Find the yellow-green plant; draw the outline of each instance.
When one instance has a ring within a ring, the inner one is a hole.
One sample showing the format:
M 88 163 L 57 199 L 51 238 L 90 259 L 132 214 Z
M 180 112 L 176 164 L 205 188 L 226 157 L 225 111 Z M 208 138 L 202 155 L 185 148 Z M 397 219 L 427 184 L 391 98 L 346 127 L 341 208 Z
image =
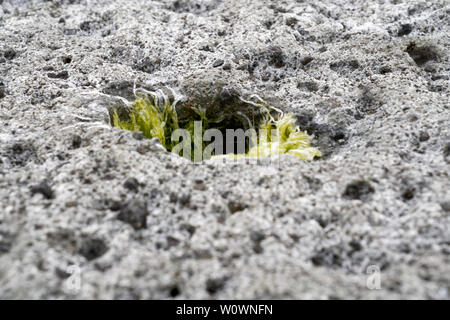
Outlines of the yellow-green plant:
M 253 140 L 253 144 L 245 154 L 230 154 L 213 156 L 211 159 L 231 158 L 235 159 L 246 158 L 258 158 L 269 157 L 274 155 L 289 154 L 304 160 L 310 161 L 317 157 L 322 156 L 319 150 L 310 146 L 310 137 L 297 127 L 294 115 L 290 113 L 286 114 L 276 108 L 266 105 L 264 101 L 256 96 L 260 102 L 241 100 L 244 102 L 262 109 L 265 115 L 258 127 L 259 133 Z M 177 101 L 171 103 L 167 97 L 161 93 L 146 92 L 146 94 L 137 94 L 137 99 L 132 104 L 129 111 L 129 121 L 121 120 L 115 111 L 113 115 L 113 125 L 127 130 L 142 132 L 148 138 L 158 138 L 162 145 L 171 152 L 175 144 L 171 139 L 171 135 L 175 130 L 180 128 L 175 106 Z M 194 139 L 194 120 L 187 123 L 183 128 L 188 131 L 193 143 L 192 147 L 204 149 L 206 143 L 196 144 L 199 139 Z M 195 109 L 202 122 L 202 134 L 208 129 L 209 125 L 205 110 Z M 271 115 L 274 110 L 277 116 Z M 250 123 L 253 130 L 254 125 Z
M 295 119 L 292 113 L 282 114 L 277 120 L 273 119 L 264 121 L 260 124 L 260 128 L 256 144 L 250 148 L 248 152 L 244 154 L 230 154 L 211 157 L 212 159 L 219 158 L 231 158 L 235 159 L 248 158 L 261 158 L 284 154 L 289 154 L 297 157 L 303 160 L 311 161 L 316 157 L 321 157 L 322 155 L 320 151 L 315 147 L 311 147 L 309 136 L 295 125 Z
M 129 121 L 122 121 L 116 111 L 113 114 L 113 126 L 136 132 L 142 132 L 146 138 L 158 138 L 163 146 L 171 152 L 173 145 L 170 138 L 173 131 L 179 128 L 177 114 L 175 108 L 176 103 L 171 103 L 169 99 L 162 94 L 156 94 L 148 95 L 138 94 L 136 99 L 132 104 L 129 110 Z

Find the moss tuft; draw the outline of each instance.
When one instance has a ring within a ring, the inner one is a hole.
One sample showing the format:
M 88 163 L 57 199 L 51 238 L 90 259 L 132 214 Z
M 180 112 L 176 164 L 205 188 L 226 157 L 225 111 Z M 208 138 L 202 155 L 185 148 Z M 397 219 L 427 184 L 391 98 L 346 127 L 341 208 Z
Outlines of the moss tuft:
M 175 109 L 175 105 L 170 103 L 169 99 L 163 99 L 163 103 L 159 103 L 157 96 L 148 96 L 138 95 L 137 99 L 131 106 L 129 113 L 130 121 L 122 121 L 116 111 L 113 113 L 113 126 L 132 131 L 141 132 L 148 138 L 158 138 L 163 146 L 168 150 L 171 151 L 173 146 L 170 138 L 173 131 L 179 128 L 177 114 Z
M 294 156 L 303 160 L 311 161 L 316 157 L 321 157 L 322 155 L 318 149 L 310 146 L 310 137 L 296 126 L 293 114 L 289 113 L 280 116 L 277 120 L 267 120 L 261 123 L 257 143 L 245 154 L 229 154 L 221 156 L 216 156 L 212 159 L 222 157 L 238 159 L 243 158 L 260 158 L 269 157 L 274 155 L 289 154 Z

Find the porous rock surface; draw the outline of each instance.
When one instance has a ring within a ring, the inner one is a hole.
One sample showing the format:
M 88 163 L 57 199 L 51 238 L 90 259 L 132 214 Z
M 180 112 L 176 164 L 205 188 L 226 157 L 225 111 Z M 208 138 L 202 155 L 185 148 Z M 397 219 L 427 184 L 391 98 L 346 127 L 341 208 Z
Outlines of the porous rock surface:
M 109 299 L 186 298 L 271 299 L 298 298 L 343 299 L 401 298 L 446 299 L 450 297 L 450 213 L 449 18 L 449 1 L 363 0 L 348 1 L 190 0 L 149 1 L 139 0 L 2 0 L 0 12 L 0 298 L 63 299 Z M 109 109 L 133 99 L 133 84 L 143 88 L 170 88 L 180 94 L 193 90 L 208 101 L 211 91 L 225 99 L 230 92 L 247 100 L 254 93 L 284 111 L 294 112 L 302 129 L 315 136 L 313 142 L 325 156 L 310 163 L 288 156 L 260 163 L 221 163 L 213 160 L 197 165 L 165 151 L 157 141 L 146 139 L 140 134 L 111 128 Z

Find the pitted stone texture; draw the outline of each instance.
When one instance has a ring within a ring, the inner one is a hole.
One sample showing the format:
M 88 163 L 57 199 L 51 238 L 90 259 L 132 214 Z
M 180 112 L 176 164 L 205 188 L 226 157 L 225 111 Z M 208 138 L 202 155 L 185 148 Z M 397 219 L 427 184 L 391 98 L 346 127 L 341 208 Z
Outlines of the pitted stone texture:
M 3 1 L 0 10 L 0 159 L 0 298 L 120 299 L 173 298 L 205 299 L 356 298 L 449 299 L 449 152 L 449 7 L 447 1 L 320 1 L 211 0 L 153 1 L 135 0 L 73 1 Z M 133 84 L 148 90 L 171 88 L 186 98 L 179 106 L 206 107 L 208 115 L 243 113 L 252 120 L 253 109 L 236 98 L 257 95 L 284 111 L 296 114 L 300 128 L 315 136 L 313 142 L 325 155 L 322 159 L 308 163 L 286 156 L 256 164 L 243 161 L 232 164 L 212 161 L 197 165 L 169 153 L 156 141 L 109 126 L 111 111 L 125 112 L 133 96 Z M 381 290 L 367 289 L 368 269 L 381 271 Z M 81 287 L 73 292 L 66 285 L 75 270 L 80 273 Z M 214 67 L 215 62 L 224 60 L 223 66 Z

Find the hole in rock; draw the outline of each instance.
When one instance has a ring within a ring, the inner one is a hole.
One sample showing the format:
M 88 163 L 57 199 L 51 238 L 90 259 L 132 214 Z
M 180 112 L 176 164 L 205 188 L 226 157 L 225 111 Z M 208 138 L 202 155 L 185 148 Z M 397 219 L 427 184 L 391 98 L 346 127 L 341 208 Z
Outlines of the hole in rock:
M 285 114 L 281 111 L 266 104 L 260 99 L 253 101 L 242 100 L 242 105 L 231 109 L 223 105 L 204 108 L 190 104 L 188 99 L 184 101 L 170 98 L 161 91 L 152 92 L 144 90 L 144 94 L 136 92 L 136 100 L 123 109 L 109 108 L 113 126 L 136 132 L 140 132 L 147 138 L 157 138 L 167 150 L 196 162 L 213 158 L 228 158 L 235 159 L 245 157 L 257 158 L 283 154 L 290 154 L 304 160 L 311 160 L 322 155 L 320 151 L 310 145 L 310 137 L 298 128 L 293 114 Z M 248 105 L 255 110 L 249 111 Z

